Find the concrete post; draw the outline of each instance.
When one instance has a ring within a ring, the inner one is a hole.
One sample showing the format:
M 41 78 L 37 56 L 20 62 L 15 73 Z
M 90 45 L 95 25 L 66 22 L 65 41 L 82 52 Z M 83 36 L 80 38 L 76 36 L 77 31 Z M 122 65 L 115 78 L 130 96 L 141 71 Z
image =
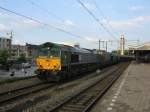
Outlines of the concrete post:
M 120 45 L 121 55 L 124 55 L 125 45 L 125 40 L 124 35 L 121 35 L 120 41 Z

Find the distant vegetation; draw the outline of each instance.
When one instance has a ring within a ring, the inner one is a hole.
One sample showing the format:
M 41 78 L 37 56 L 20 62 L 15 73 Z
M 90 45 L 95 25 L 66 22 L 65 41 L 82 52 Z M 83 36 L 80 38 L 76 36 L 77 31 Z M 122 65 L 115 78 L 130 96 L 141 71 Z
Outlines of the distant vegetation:
M 6 50 L 0 50 L 0 65 L 1 67 L 0 68 L 8 70 L 9 68 L 8 59 L 10 56 L 8 51 Z
M 120 56 L 121 52 L 120 50 L 115 50 L 113 51 L 112 52 L 112 53 L 117 55 L 118 53 Z M 124 55 L 129 55 L 129 50 L 125 50 L 124 53 Z
M 25 54 L 21 54 L 19 58 L 17 60 L 18 63 L 22 63 L 26 62 L 26 59 Z
M 26 61 L 26 59 L 25 54 L 21 54 L 20 57 L 19 57 L 15 60 L 10 60 L 11 58 L 10 52 L 7 50 L 0 50 L 0 69 L 9 70 L 10 66 L 11 68 L 13 64 L 19 64 L 27 62 Z

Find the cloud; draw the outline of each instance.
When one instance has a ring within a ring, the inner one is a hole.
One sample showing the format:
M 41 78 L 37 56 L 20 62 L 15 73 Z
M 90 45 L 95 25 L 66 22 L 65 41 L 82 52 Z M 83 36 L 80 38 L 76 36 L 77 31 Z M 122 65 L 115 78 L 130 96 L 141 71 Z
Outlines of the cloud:
M 64 23 L 65 26 L 71 27 L 75 26 L 75 23 L 73 21 L 69 20 L 65 20 Z
M 135 22 L 127 21 L 111 21 L 109 22 L 111 26 L 115 29 L 127 29 L 134 28 L 138 26 Z
M 86 40 L 88 41 L 86 42 L 93 43 L 98 43 L 99 40 L 105 41 L 109 41 L 110 39 L 110 37 L 104 36 L 99 37 L 95 36 L 88 36 L 83 38 Z
M 27 30 L 25 31 L 37 28 L 40 28 L 44 26 L 44 25 L 39 23 L 32 20 L 27 19 L 13 15 L 9 14 L 7 14 L 0 12 L 0 16 L 1 16 L 0 20 L 3 25 L 0 25 L 0 31 L 4 31 L 17 30 L 15 31 L 20 30 Z M 72 28 L 77 25 L 74 23 L 76 22 L 71 21 L 73 20 L 66 19 L 66 20 L 59 22 L 58 21 L 54 23 L 55 22 L 51 23 L 46 23 L 52 25 L 65 30 L 65 29 L 67 30 Z
M 132 19 L 119 21 L 109 21 L 110 25 L 115 29 L 126 29 L 137 28 L 141 26 L 141 25 L 145 23 L 149 23 L 150 21 L 150 16 L 140 16 Z
M 100 38 L 94 37 L 85 37 L 84 39 L 90 42 L 97 42 L 99 39 Z
M 134 11 L 140 11 L 144 9 L 144 7 L 142 6 L 133 6 L 129 7 L 129 10 Z
M 27 29 L 27 30 L 33 28 L 37 28 L 41 26 L 42 25 L 34 21 L 23 18 L 21 18 L 17 16 L 13 15 L 12 17 L 12 15 L 0 13 L 1 18 L 0 19 L 2 20 L 0 20 L 2 24 L 0 24 L 0 30 L 2 31 L 6 31 L 12 29 L 10 28 L 17 29 L 24 29 L 22 30 Z
M 7 27 L 3 24 L 0 24 L 0 31 L 3 32 L 8 31 Z
M 140 16 L 136 18 L 133 20 L 136 22 L 144 23 L 142 22 L 150 22 L 150 16 Z
M 75 22 L 74 22 L 71 20 L 68 19 L 60 22 L 57 22 L 53 23 L 55 22 L 49 24 L 52 25 L 58 28 L 60 28 L 64 30 L 68 30 L 74 28 L 76 26 Z
M 41 24 L 31 20 L 24 19 L 22 20 L 16 20 L 16 22 L 14 23 L 10 23 L 14 25 L 16 25 L 14 26 L 21 28 L 19 27 L 24 28 L 37 28 L 41 26 Z
M 15 38 L 14 38 L 12 42 L 14 43 L 12 44 L 19 45 L 25 45 L 26 43 L 22 41 Z

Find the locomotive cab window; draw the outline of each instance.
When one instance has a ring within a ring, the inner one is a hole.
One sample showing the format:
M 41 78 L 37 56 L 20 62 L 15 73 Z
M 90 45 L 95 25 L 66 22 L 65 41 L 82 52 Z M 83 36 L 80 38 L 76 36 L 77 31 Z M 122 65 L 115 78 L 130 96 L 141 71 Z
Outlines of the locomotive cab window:
M 60 49 L 52 48 L 46 48 L 39 50 L 39 54 L 38 52 L 39 56 L 50 57 L 50 58 L 55 57 L 60 57 Z
M 38 53 L 39 56 L 43 56 L 47 57 L 48 53 L 48 51 L 43 49 L 40 49 Z
M 60 57 L 60 50 L 55 48 L 53 48 L 49 50 L 48 56 L 51 57 Z

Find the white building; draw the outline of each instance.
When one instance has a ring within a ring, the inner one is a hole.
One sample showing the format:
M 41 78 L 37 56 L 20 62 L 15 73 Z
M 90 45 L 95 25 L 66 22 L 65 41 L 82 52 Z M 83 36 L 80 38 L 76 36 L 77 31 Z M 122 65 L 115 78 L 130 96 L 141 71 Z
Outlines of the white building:
M 10 38 L 0 37 L 0 50 L 11 50 L 11 46 L 12 40 Z
M 12 45 L 11 48 L 11 52 L 12 58 L 15 58 L 13 59 L 19 58 L 22 54 L 26 57 L 28 57 L 27 48 L 26 46 L 22 45 Z

